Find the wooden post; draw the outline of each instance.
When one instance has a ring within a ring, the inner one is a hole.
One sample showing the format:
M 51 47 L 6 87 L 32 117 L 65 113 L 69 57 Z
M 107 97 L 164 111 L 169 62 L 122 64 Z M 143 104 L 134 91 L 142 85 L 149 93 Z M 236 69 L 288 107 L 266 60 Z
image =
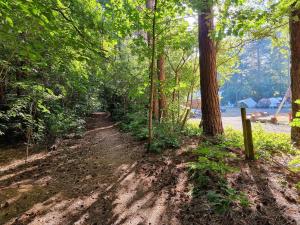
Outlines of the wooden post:
M 245 155 L 247 160 L 249 157 L 248 145 L 247 142 L 248 144 L 247 139 L 247 135 L 246 120 L 247 119 L 246 116 L 246 110 L 245 108 L 241 108 L 241 115 L 242 123 L 243 131 L 244 141 Z
M 251 123 L 250 119 L 246 119 L 246 126 L 247 132 L 246 130 L 247 142 L 248 158 L 248 159 L 253 160 L 255 159 L 254 150 L 253 142 L 252 131 Z

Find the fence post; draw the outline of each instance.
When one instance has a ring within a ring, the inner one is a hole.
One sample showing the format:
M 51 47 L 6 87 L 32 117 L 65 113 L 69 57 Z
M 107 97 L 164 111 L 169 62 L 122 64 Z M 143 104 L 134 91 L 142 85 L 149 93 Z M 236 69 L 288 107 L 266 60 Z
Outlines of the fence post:
M 251 123 L 250 119 L 246 119 L 246 126 L 247 132 L 246 130 L 247 138 L 247 142 L 248 148 L 247 146 L 248 154 L 248 159 L 253 160 L 255 159 L 254 150 L 253 142 L 252 131 Z
M 247 140 L 247 130 L 246 125 L 247 127 L 246 122 L 246 110 L 245 108 L 241 108 L 241 115 L 242 123 L 243 131 L 244 141 L 245 155 L 247 160 L 249 157 L 248 143 Z

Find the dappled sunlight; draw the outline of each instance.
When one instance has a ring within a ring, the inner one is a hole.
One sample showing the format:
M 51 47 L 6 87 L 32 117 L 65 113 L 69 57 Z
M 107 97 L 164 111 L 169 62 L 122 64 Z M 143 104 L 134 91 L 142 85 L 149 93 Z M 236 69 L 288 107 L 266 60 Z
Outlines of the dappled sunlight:
M 96 202 L 98 197 L 99 193 L 93 193 L 93 194 L 89 196 L 85 196 L 75 199 L 71 199 L 63 200 L 54 204 L 51 204 L 51 208 L 39 216 L 36 216 L 33 221 L 32 221 L 28 224 L 34 225 L 45 224 L 63 224 L 69 222 L 73 216 L 80 214 L 90 207 L 92 204 Z M 43 208 L 39 210 L 43 211 Z M 39 214 L 39 211 L 35 213 Z
M 22 170 L 8 174 L 1 176 L 0 177 L 0 181 L 4 181 L 5 180 L 10 179 L 16 176 L 19 176 L 25 173 L 30 172 L 37 169 L 38 167 L 39 166 L 35 166 L 27 168 L 26 168 L 23 170 Z
M 0 172 L 2 173 L 6 171 L 14 169 L 25 164 L 33 162 L 37 160 L 44 159 L 50 155 L 52 153 L 41 152 L 43 153 L 40 153 L 29 156 L 27 160 L 25 158 L 23 159 L 16 160 L 6 165 L 0 166 Z

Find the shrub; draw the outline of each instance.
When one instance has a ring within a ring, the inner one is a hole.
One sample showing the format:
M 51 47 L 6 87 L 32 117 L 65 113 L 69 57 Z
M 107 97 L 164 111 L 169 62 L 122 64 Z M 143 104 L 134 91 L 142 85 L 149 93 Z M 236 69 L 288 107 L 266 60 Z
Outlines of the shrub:
M 180 135 L 179 128 L 176 127 L 174 128 L 171 123 L 155 123 L 154 121 L 153 128 L 153 133 L 154 135 L 152 144 L 150 147 L 150 151 L 159 152 L 164 149 L 169 148 L 178 148 L 180 145 L 181 136 Z M 147 113 L 142 111 L 128 113 L 122 118 L 122 122 L 120 128 L 124 131 L 129 132 L 135 137 L 139 140 L 144 140 L 148 138 L 147 117 L 146 118 Z
M 183 134 L 184 135 L 190 137 L 196 136 L 200 136 L 202 134 L 202 130 L 203 129 L 199 128 L 199 122 L 195 121 L 189 120 L 184 128 L 182 132 Z
M 58 136 L 62 136 L 67 133 L 72 132 L 77 134 L 83 132 L 85 128 L 85 120 L 80 118 L 73 112 L 59 112 L 57 113 L 49 114 L 46 120 L 47 125 L 48 129 L 48 134 L 55 137 Z

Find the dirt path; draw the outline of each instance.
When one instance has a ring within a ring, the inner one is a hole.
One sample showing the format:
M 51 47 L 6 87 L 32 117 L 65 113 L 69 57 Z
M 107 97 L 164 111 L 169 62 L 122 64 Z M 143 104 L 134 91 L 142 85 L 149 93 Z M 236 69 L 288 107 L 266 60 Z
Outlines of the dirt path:
M 195 156 L 189 153 L 188 149 L 196 147 L 197 143 L 192 140 L 184 144 L 182 148 L 176 151 L 166 151 L 162 155 L 146 154 L 143 143 L 137 142 L 129 135 L 121 133 L 108 118 L 103 115 L 97 118 L 91 118 L 88 122 L 88 130 L 82 139 L 75 139 L 65 140 L 56 151 L 48 152 L 41 152 L 31 155 L 25 165 L 24 159 L 5 163 L 0 166 L 0 224 L 63 225 L 73 224 L 110 225 L 177 225 L 208 224 L 295 224 L 300 223 L 300 210 L 293 192 L 288 202 L 281 187 L 272 188 L 273 196 L 269 189 L 274 182 L 266 177 L 273 177 L 254 165 L 248 166 L 241 161 L 241 173 L 234 174 L 230 177 L 232 184 L 254 196 L 251 208 L 245 209 L 239 208 L 229 214 L 223 215 L 215 214 L 205 199 L 191 197 L 191 183 L 188 179 L 187 168 L 187 162 L 193 160 Z M 273 203 L 279 199 L 280 206 Z M 264 194 L 268 194 L 267 199 L 272 199 L 267 201 Z M 257 210 L 258 205 L 263 208 Z M 251 177 L 250 173 L 256 175 Z
M 24 159 L 14 161 L 0 167 L 0 200 L 2 204 L 0 214 L 0 224 L 58 224 L 98 224 L 102 225 L 109 224 L 164 224 L 160 221 L 165 220 L 165 224 L 170 224 L 169 216 L 165 218 L 167 208 L 170 203 L 165 191 L 178 179 L 177 174 L 183 170 L 181 162 L 173 163 L 167 153 L 163 155 L 147 155 L 147 160 L 144 160 L 145 151 L 144 144 L 133 140 L 129 135 L 120 133 L 113 123 L 103 116 L 99 118 L 93 118 L 88 121 L 88 130 L 82 139 L 65 140 L 57 150 L 49 153 L 43 152 L 31 155 L 25 165 Z M 176 189 L 185 187 L 180 183 L 173 187 L 173 195 L 176 195 Z M 182 183 L 186 178 L 182 172 Z

